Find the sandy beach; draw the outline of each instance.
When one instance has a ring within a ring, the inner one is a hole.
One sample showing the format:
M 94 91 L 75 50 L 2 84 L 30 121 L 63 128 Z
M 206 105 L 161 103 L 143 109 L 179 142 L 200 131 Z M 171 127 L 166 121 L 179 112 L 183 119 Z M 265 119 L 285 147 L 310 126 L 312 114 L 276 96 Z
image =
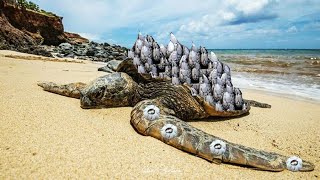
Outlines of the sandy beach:
M 0 51 L 0 179 L 40 179 L 73 178 L 93 178 L 98 179 L 111 177 L 126 178 L 174 178 L 201 179 L 208 178 L 217 179 L 320 179 L 320 124 L 320 103 L 299 100 L 275 96 L 265 92 L 259 92 L 251 90 L 242 90 L 245 98 L 268 103 L 272 105 L 271 109 L 252 108 L 248 116 L 227 120 L 218 121 L 212 120 L 196 122 L 190 122 L 193 126 L 232 142 L 285 155 L 295 155 L 312 162 L 317 166 L 313 172 L 297 173 L 286 171 L 276 173 L 256 170 L 227 164 L 217 165 L 169 146 L 153 138 L 140 135 L 130 125 L 130 117 L 131 107 L 85 110 L 80 108 L 79 100 L 65 97 L 43 91 L 37 84 L 38 81 L 51 81 L 59 83 L 88 82 L 106 73 L 96 71 L 102 65 L 86 61 L 82 62 L 70 60 L 54 60 L 46 59 L 36 60 L 36 56 L 8 51 Z

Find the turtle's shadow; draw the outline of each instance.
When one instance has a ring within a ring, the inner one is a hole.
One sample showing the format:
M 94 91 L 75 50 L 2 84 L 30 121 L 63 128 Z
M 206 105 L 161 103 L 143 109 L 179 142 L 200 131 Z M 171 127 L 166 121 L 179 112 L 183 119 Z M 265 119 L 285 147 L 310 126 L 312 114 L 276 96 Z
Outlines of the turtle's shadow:
M 199 119 L 185 120 L 188 122 L 201 122 L 199 121 L 206 122 L 215 122 L 228 121 L 233 119 L 240 118 L 246 116 L 247 116 L 251 113 L 249 112 L 238 116 L 228 117 L 211 117 L 203 119 Z

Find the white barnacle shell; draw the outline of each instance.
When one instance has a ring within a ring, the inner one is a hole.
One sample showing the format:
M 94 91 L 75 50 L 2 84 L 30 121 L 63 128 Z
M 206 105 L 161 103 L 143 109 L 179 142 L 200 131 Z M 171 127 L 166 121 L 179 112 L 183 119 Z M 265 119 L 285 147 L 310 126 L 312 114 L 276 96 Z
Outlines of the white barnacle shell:
M 180 57 L 183 55 L 183 51 L 182 47 L 180 43 L 177 43 L 176 50 L 179 58 Z
M 232 98 L 230 93 L 226 92 L 223 94 L 223 104 L 222 104 L 225 109 L 228 109 L 229 108 L 229 104 L 234 104 L 232 102 Z
M 167 51 L 166 46 L 165 48 L 163 44 L 160 44 L 160 50 L 164 57 L 165 55 L 166 57 Z
M 215 105 L 215 110 L 219 112 L 220 110 L 220 112 L 223 111 L 223 108 L 221 103 L 220 102 L 219 100 Z
M 151 67 L 151 71 L 156 77 L 158 73 L 157 71 L 157 68 L 155 64 L 152 64 Z
M 136 43 L 135 44 L 135 49 L 134 47 L 135 51 L 136 54 L 140 54 L 143 44 L 142 40 L 141 39 L 137 39 Z
M 209 103 L 210 105 L 214 105 L 213 95 L 212 97 L 212 95 L 208 95 L 206 96 L 205 97 L 205 101 Z
M 167 48 L 167 54 L 172 54 L 170 53 L 174 51 L 174 44 L 170 41 Z
M 152 55 L 154 60 L 157 62 L 160 60 L 160 49 L 158 48 L 154 48 L 153 51 Z
M 230 92 L 228 93 L 233 94 L 234 93 L 233 90 L 233 86 L 231 82 L 232 81 L 227 80 L 226 83 L 226 92 Z
M 170 41 L 174 43 L 174 44 L 178 43 L 178 41 L 172 32 L 170 34 Z
M 191 50 L 197 52 L 195 51 L 199 51 L 198 50 L 193 42 L 192 41 L 192 45 Z
M 201 53 L 200 60 L 200 61 L 203 66 L 207 66 L 208 64 L 208 54 L 206 53 Z
M 192 73 L 192 76 L 191 76 L 194 81 L 200 80 L 199 79 L 199 69 L 195 68 L 193 68 L 192 71 L 191 75 Z
M 200 85 L 199 83 L 195 83 L 191 85 L 192 87 L 193 88 L 197 91 L 199 91 Z
M 144 66 L 146 73 L 149 73 L 152 69 L 151 70 L 151 65 L 147 63 L 145 63 Z
M 191 84 L 191 78 L 190 77 L 186 77 L 185 82 L 185 83 L 190 84 Z
M 224 141 L 220 140 L 214 140 L 210 145 L 210 149 L 211 153 L 213 153 L 215 155 L 223 155 L 221 154 L 225 153 L 226 149 L 226 143 Z
M 215 61 L 219 60 L 218 59 L 214 52 L 211 51 L 209 58 L 212 62 Z
M 214 69 L 210 72 L 209 76 L 209 80 L 211 83 L 216 84 L 217 82 L 217 71 L 218 70 Z
M 219 61 L 218 60 L 216 66 L 217 72 L 220 76 L 221 75 L 223 71 L 223 66 L 221 62 Z
M 187 60 L 187 56 L 185 55 L 183 55 L 180 60 L 179 62 L 180 64 L 184 62 L 187 62 L 186 58 Z
M 132 58 L 133 60 L 134 56 L 134 52 L 130 50 L 128 52 L 128 58 Z
M 183 54 L 187 56 L 188 58 L 189 54 L 189 49 L 185 46 L 183 46 Z
M 203 82 L 207 84 L 209 84 L 209 82 L 208 78 L 204 75 L 203 76 Z
M 191 68 L 188 67 L 188 63 L 182 63 L 180 68 L 184 70 L 189 70 Z
M 221 76 L 221 82 L 223 86 L 226 84 L 227 76 L 226 72 L 225 74 L 224 72 Z
M 293 171 L 299 171 L 302 167 L 302 165 L 303 163 L 301 158 L 295 156 L 291 156 L 293 157 L 288 158 L 286 162 L 287 168 L 288 170 Z
M 137 66 L 141 65 L 140 58 L 138 57 L 134 57 L 133 59 L 133 63 L 136 67 Z
M 177 136 L 178 132 L 177 127 L 175 125 L 171 124 L 167 124 L 163 126 L 161 130 L 161 134 L 164 139 L 171 139 Z
M 189 55 L 189 59 L 188 64 L 189 62 L 190 67 L 195 67 L 195 65 L 197 62 L 197 55 L 195 51 L 190 51 Z
M 227 110 L 230 111 L 234 111 L 235 109 L 235 108 L 234 104 L 229 103 L 229 105 L 227 106 L 229 106 Z
M 146 74 L 145 67 L 143 65 L 138 65 L 138 73 L 144 74 L 145 72 Z
M 146 62 L 150 52 L 148 47 L 145 45 L 144 45 L 141 50 L 141 54 L 140 57 L 142 62 L 145 63 Z
M 229 76 L 230 74 L 230 67 L 226 64 L 224 64 L 223 69 L 224 69 L 224 73 L 228 74 Z
M 235 88 L 234 93 L 235 91 L 235 105 L 237 108 L 241 108 L 242 107 L 243 109 L 242 104 L 243 106 L 243 101 L 242 94 L 239 88 Z
M 191 87 L 190 90 L 191 88 L 191 92 L 192 96 L 197 96 L 198 94 L 197 90 L 195 88 Z
M 172 76 L 179 76 L 179 71 L 180 71 L 179 67 L 175 66 L 173 66 L 172 69 Z
M 179 78 L 174 76 L 173 78 L 172 76 L 172 84 L 177 85 L 181 84 L 180 83 Z
M 169 61 L 172 62 L 178 62 L 177 51 L 173 51 L 170 55 L 169 57 Z
M 223 90 L 221 86 L 222 85 L 216 84 L 215 83 L 213 90 L 213 96 L 216 101 L 221 100 L 223 97 Z
M 145 37 L 144 37 L 140 31 L 139 30 L 138 37 L 139 40 L 144 40 Z
M 202 97 L 206 97 L 204 96 L 210 95 L 211 91 L 210 93 L 211 86 L 210 88 L 209 84 L 205 83 L 201 83 L 199 89 L 199 95 Z
M 160 110 L 157 106 L 153 105 L 149 105 L 145 107 L 143 111 L 143 117 L 149 120 L 154 121 L 152 120 L 157 120 L 159 118 L 160 114 Z

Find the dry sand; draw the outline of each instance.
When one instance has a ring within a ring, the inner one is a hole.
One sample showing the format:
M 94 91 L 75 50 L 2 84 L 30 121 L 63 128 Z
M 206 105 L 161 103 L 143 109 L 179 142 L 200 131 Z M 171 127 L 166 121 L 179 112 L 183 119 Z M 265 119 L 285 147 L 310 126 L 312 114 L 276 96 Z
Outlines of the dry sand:
M 297 155 L 316 164 L 316 168 L 313 172 L 296 173 L 285 171 L 277 173 L 253 170 L 248 168 L 224 164 L 219 165 L 213 164 L 167 145 L 151 137 L 147 137 L 137 134 L 129 123 L 131 107 L 90 110 L 80 109 L 79 100 L 65 97 L 43 91 L 36 85 L 37 81 L 52 81 L 60 83 L 66 83 L 79 81 L 87 82 L 105 73 L 96 71 L 100 65 L 89 62 L 82 63 L 71 63 L 44 61 L 34 61 L 10 58 L 3 56 L 10 54 L 24 56 L 23 54 L 0 50 L 0 179 L 43 178 L 103 178 L 112 177 L 135 178 L 180 178 L 243 179 L 320 179 L 320 104 L 272 96 L 262 92 L 250 91 L 244 91 L 244 97 L 270 103 L 273 108 L 267 109 L 252 108 L 250 115 L 244 117 L 222 121 L 213 121 L 191 122 L 192 125 L 205 131 L 233 142 L 256 148 L 288 155 Z

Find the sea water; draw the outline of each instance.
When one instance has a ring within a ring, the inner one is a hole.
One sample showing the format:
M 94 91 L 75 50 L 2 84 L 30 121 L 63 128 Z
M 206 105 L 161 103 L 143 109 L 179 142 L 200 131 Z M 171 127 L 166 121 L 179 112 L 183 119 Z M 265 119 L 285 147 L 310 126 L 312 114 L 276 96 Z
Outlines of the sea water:
M 227 64 L 231 67 L 232 81 L 234 86 L 246 89 L 262 90 L 294 97 L 308 99 L 308 100 L 320 102 L 320 50 L 308 49 L 299 50 L 285 49 L 274 50 L 262 49 L 264 50 L 256 49 L 217 49 L 215 50 L 208 50 L 214 52 L 217 56 L 219 60 Z

